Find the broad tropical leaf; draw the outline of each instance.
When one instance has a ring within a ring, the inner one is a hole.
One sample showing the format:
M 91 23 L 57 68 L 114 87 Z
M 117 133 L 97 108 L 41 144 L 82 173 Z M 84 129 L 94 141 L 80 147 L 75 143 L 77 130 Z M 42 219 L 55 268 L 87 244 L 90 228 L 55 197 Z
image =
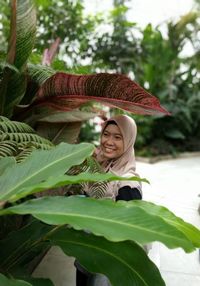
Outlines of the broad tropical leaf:
M 66 142 L 71 144 L 77 142 L 78 135 L 79 135 L 82 123 L 85 121 L 95 117 L 98 114 L 92 113 L 94 112 L 89 112 L 78 110 L 74 110 L 66 112 L 63 112 L 55 110 L 53 111 L 52 109 L 52 114 L 48 112 L 48 116 L 46 111 L 45 117 L 42 112 L 41 114 L 40 112 L 41 118 L 39 119 L 38 117 L 37 125 L 36 129 L 38 134 L 46 138 L 55 144 L 59 144 L 61 142 Z M 33 122 L 33 118 L 32 116 L 32 120 Z
M 40 119 L 37 120 L 40 122 L 57 123 L 76 122 L 80 122 L 88 120 L 94 118 L 97 114 L 92 112 L 88 112 L 79 110 L 72 110 L 74 111 L 64 112 L 56 112 L 50 116 L 46 114 L 46 116 L 44 116 Z
M 20 229 L 16 231 L 11 232 L 6 238 L 0 241 L 1 256 L 0 257 L 0 268 L 6 273 L 11 273 L 16 272 L 24 274 L 28 272 L 32 267 L 28 267 L 30 269 L 25 269 L 27 268 L 27 264 L 31 262 L 34 258 L 42 252 L 46 251 L 50 246 L 48 242 L 44 241 L 44 237 L 53 229 L 53 226 L 49 226 L 40 222 L 36 220 L 31 220 L 27 225 Z
M 188 237 L 191 241 L 195 247 L 199 247 L 200 241 L 200 231 L 195 227 L 191 224 L 183 221 L 184 220 L 179 217 L 175 217 L 175 215 L 170 211 L 166 208 L 162 206 L 158 206 L 155 208 L 153 203 L 147 202 L 149 203 L 141 201 L 139 204 L 140 208 L 141 208 L 151 214 L 154 215 L 162 217 L 166 222 L 174 226 L 178 229 L 184 233 L 184 235 Z M 136 204 L 138 203 L 136 202 L 135 202 Z
M 10 278 L 12 279 L 7 278 L 7 277 L 0 273 L 0 285 L 5 286 L 33 286 L 33 285 L 25 281 L 21 280 L 17 280 Z
M 128 202 L 122 201 L 114 202 L 108 199 L 95 199 L 76 196 L 72 196 L 70 197 L 44 197 L 40 199 L 30 200 L 22 204 L 5 209 L 0 211 L 0 215 L 11 214 L 31 214 L 38 219 L 46 223 L 57 225 L 69 224 L 78 230 L 82 229 L 87 230 L 98 236 L 103 236 L 109 240 L 112 241 L 134 240 L 140 244 L 145 244 L 154 241 L 160 241 L 170 248 L 182 247 L 187 253 L 196 250 L 191 241 L 193 238 L 193 233 L 185 235 L 183 231 L 185 223 L 183 220 L 182 224 L 183 226 L 181 231 L 174 225 L 164 220 L 161 215 L 152 215 L 150 212 L 143 210 L 144 202 L 141 208 L 138 201 L 137 204 L 133 201 Z M 200 238 L 200 231 L 196 228 L 196 235 Z M 157 205 L 152 205 L 152 208 L 157 208 Z M 174 221 L 178 221 L 175 215 L 174 216 Z M 200 239 L 199 240 L 199 248 L 200 246 Z
M 25 187 L 39 183 L 43 181 L 52 176 L 56 177 L 63 174 L 69 170 L 72 166 L 77 165 L 83 162 L 87 157 L 91 155 L 95 147 L 91 144 L 84 143 L 75 145 L 71 145 L 66 143 L 62 143 L 50 150 L 36 150 L 30 155 L 28 159 L 21 163 L 16 166 L 18 167 L 13 166 L 6 171 L 4 173 L 0 180 L 0 200 L 4 201 L 9 200 L 20 190 Z
M 26 77 L 24 72 L 17 72 L 12 69 L 12 71 L 9 67 L 5 67 L 4 71 L 3 72 L 3 78 L 1 82 L 0 81 L 0 86 L 1 98 L 5 97 L 4 98 L 1 114 L 11 117 L 12 115 L 14 106 L 19 103 L 22 98 L 23 98 L 26 88 Z
M 169 114 L 165 109 L 161 107 L 158 99 L 150 94 L 137 84 L 124 75 L 116 74 L 107 74 L 109 73 L 92 75 L 77 75 L 62 73 L 57 73 L 49 78 L 41 87 L 37 95 L 37 100 L 33 102 L 32 107 L 40 106 L 42 103 L 52 107 L 65 111 L 79 107 L 84 103 L 92 100 L 99 101 L 104 104 L 120 108 L 134 113 L 143 114 L 155 114 L 160 113 Z
M 0 88 L 1 98 L 0 104 L 1 114 L 11 116 L 13 111 L 14 105 L 18 104 L 23 97 L 25 93 L 27 82 L 26 77 L 24 72 L 26 63 L 28 58 L 32 51 L 34 43 L 36 30 L 36 14 L 33 0 L 11 0 L 11 25 L 10 38 L 8 48 L 7 59 L 7 63 L 14 66 L 15 70 L 10 68 L 9 66 L 5 66 L 3 73 L 2 80 L 0 84 Z
M 51 243 L 55 245 L 59 245 L 66 254 L 70 256 L 75 256 L 78 260 L 89 272 L 106 274 L 113 286 L 123 286 L 121 285 L 131 286 L 135 285 L 140 286 L 156 286 L 154 285 L 164 286 L 165 284 L 157 268 L 148 257 L 143 249 L 135 243 L 130 241 L 114 243 L 107 240 L 101 237 L 97 237 L 87 233 L 65 228 L 57 231 L 57 232 L 50 236 Z
M 32 101 L 40 87 L 49 77 L 56 73 L 52 68 L 46 66 L 40 65 L 27 64 L 27 78 L 28 76 L 27 87 L 26 92 L 24 96 L 20 102 L 21 107 L 21 111 L 23 111 L 23 105 L 29 105 Z
M 75 175 L 71 176 L 69 175 L 55 176 L 51 176 L 43 179 L 43 182 L 29 186 L 22 187 L 17 189 L 13 195 L 8 199 L 8 201 L 13 202 L 28 195 L 50 189 L 54 189 L 62 186 L 76 184 L 84 183 L 97 182 L 105 182 L 117 180 L 117 181 L 128 180 L 144 182 L 149 182 L 145 179 L 143 179 L 136 177 L 126 178 L 121 177 L 111 174 L 107 173 L 103 174 L 95 173 L 90 174 L 92 173 L 86 172 L 88 173 L 81 173 L 75 176 Z M 10 175 L 12 174 L 13 170 L 14 169 L 10 170 Z M 19 165 L 17 165 L 16 168 L 17 169 Z M 9 192 L 9 190 L 6 191 Z M 95 191 L 98 192 L 98 190 Z
M 0 176 L 4 173 L 7 168 L 11 167 L 11 166 L 16 164 L 16 161 L 14 157 L 3 157 L 5 158 L 1 158 L 0 161 Z
M 9 64 L 13 64 L 19 69 L 21 69 L 27 61 L 32 51 L 34 44 L 36 32 L 36 11 L 33 0 L 12 0 L 12 4 L 11 11 L 12 15 L 11 26 L 9 46 L 8 50 L 7 61 Z
M 37 133 L 41 136 L 48 139 L 49 140 L 54 144 L 56 145 L 62 142 L 66 142 L 72 144 L 77 143 L 77 139 L 81 128 L 82 122 L 78 122 L 54 123 L 38 122 L 37 125 Z

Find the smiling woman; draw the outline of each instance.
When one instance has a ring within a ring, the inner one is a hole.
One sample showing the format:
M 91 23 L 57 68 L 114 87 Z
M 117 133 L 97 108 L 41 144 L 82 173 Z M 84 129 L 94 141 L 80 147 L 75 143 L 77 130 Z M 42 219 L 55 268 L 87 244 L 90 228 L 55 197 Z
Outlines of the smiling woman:
M 124 115 L 120 115 L 110 118 L 109 120 L 105 121 L 102 127 L 100 142 L 100 148 L 96 150 L 95 157 L 105 172 L 109 172 L 124 177 L 138 176 L 136 173 L 136 168 L 134 150 L 134 145 L 137 133 L 137 127 L 135 121 L 131 117 Z M 125 201 L 142 199 L 141 183 L 137 181 L 115 181 L 107 183 L 107 188 L 104 197 L 112 199 L 116 201 L 121 200 L 127 200 Z M 98 274 L 92 274 L 88 272 L 76 261 L 77 273 L 77 286 L 84 286 L 88 285 L 93 286 L 110 286 L 108 279 L 104 275 Z M 90 192 L 86 189 L 87 196 L 90 196 Z
M 124 115 L 120 115 L 111 118 L 104 123 L 102 127 L 101 137 L 100 142 L 100 148 L 96 152 L 96 158 L 102 167 L 105 172 L 110 172 L 120 176 L 129 177 L 134 176 L 138 176 L 135 171 L 136 171 L 136 166 L 134 150 L 134 146 L 136 138 L 137 132 L 137 127 L 135 121 L 131 117 Z M 108 185 L 108 189 L 105 197 L 109 197 L 115 200 L 121 199 L 128 200 L 137 198 L 141 198 L 141 183 L 134 181 L 123 181 L 118 182 L 110 182 Z

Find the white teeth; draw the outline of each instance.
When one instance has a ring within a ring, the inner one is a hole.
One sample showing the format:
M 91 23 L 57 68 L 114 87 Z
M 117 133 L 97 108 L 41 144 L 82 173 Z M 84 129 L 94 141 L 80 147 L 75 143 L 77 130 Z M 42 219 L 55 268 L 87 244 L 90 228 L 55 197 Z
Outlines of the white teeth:
M 105 151 L 108 152 L 115 151 L 113 149 L 109 148 L 105 148 Z

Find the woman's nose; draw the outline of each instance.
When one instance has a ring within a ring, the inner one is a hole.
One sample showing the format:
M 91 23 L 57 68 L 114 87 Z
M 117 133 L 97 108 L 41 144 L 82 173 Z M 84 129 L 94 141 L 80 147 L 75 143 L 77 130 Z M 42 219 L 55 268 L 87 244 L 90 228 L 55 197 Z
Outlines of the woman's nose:
M 113 145 L 114 141 L 113 143 L 113 138 L 111 136 L 107 138 L 106 143 L 109 145 Z

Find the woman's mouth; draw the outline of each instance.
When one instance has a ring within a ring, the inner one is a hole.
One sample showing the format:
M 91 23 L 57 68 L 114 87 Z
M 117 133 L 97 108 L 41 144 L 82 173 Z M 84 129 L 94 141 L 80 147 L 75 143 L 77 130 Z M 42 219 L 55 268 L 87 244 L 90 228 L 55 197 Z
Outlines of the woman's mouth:
M 105 152 L 110 153 L 116 150 L 112 149 L 114 148 L 105 147 L 104 150 L 105 148 Z

